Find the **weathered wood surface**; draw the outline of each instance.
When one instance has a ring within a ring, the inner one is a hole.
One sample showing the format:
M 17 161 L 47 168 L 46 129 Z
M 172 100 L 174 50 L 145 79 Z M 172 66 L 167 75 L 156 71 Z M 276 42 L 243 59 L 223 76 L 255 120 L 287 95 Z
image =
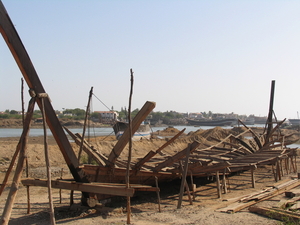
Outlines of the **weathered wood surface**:
M 106 166 L 110 166 L 111 165 L 110 163 L 112 163 L 114 164 L 116 160 L 119 156 L 129 141 L 130 135 L 131 131 L 132 132 L 132 135 L 137 131 L 141 123 L 145 120 L 148 115 L 155 107 L 156 103 L 154 102 L 147 101 L 142 108 L 137 114 L 132 121 L 132 127 L 130 132 L 130 129 L 128 128 L 126 129 L 121 137 L 112 150 L 109 156 L 108 157 L 108 161 L 111 162 L 107 164 Z
M 225 161 L 226 162 L 214 164 L 206 166 L 196 168 L 192 170 L 191 171 L 192 172 L 193 176 L 197 176 L 218 171 L 222 171 L 226 168 L 230 167 L 231 164 L 229 162 Z M 187 173 L 190 173 L 190 170 L 189 172 Z
M 111 169 L 110 167 L 106 167 L 89 165 L 84 165 L 82 168 L 87 175 L 88 173 L 88 176 L 89 180 L 94 181 L 101 182 L 124 183 L 125 181 L 126 169 L 124 168 L 115 168 Z M 155 172 L 147 170 L 148 171 L 142 170 L 141 169 L 137 175 L 135 170 L 130 170 L 130 181 L 131 183 L 142 184 L 148 184 L 152 185 L 156 183 L 154 177 L 157 176 L 160 182 L 167 181 L 169 181 L 173 179 L 179 175 L 177 174 L 173 174 L 169 172 Z
M 165 167 L 167 167 L 173 164 L 181 159 L 185 156 L 186 156 L 186 152 L 189 151 L 192 153 L 200 144 L 199 142 L 195 141 L 190 145 L 190 146 L 172 156 L 163 162 L 157 165 L 153 170 L 154 172 L 158 172 L 159 171 Z
M 185 128 L 182 130 L 169 140 L 160 147 L 154 152 L 155 151 L 151 151 L 138 162 L 136 164 L 133 168 L 135 170 L 140 170 L 141 167 L 152 158 L 157 154 L 161 152 L 164 148 L 168 146 L 176 140 L 186 129 Z
M 103 161 L 105 160 L 98 155 L 100 154 L 98 154 L 90 148 L 90 146 L 84 141 L 82 142 L 82 138 L 81 136 L 77 136 L 67 128 L 65 126 L 64 128 L 71 137 L 79 147 L 81 144 L 82 143 L 82 147 L 83 151 L 85 151 L 89 156 L 93 158 L 98 165 L 100 165 L 104 166 L 106 161 Z
M 192 148 L 191 144 L 190 144 L 187 149 L 186 152 L 186 156 L 185 160 L 184 169 L 180 160 L 180 167 L 182 176 L 181 179 L 181 183 L 179 197 L 177 207 L 177 209 L 181 208 L 182 200 L 185 186 L 189 197 L 190 203 L 192 206 L 192 201 L 191 199 L 189 189 L 186 180 L 188 168 L 188 162 L 189 158 Z
M 20 149 L 16 149 L 19 151 L 19 157 L 17 165 L 11 186 L 2 215 L 1 224 L 5 225 L 8 224 L 15 199 L 18 191 L 21 178 L 23 170 L 26 157 L 26 151 L 27 137 L 29 133 L 31 121 L 33 114 L 34 107 L 35 103 L 35 99 L 32 98 L 28 106 L 28 108 L 21 137 L 18 145 Z M 6 183 L 2 184 L 2 185 L 4 189 L 5 184 Z
M 34 106 L 35 102 L 35 98 L 31 98 L 30 102 L 29 103 L 28 110 L 26 114 L 26 117 L 24 121 L 24 128 L 20 139 L 17 145 L 16 150 L 13 156 L 9 166 L 6 173 L 3 181 L 0 188 L 0 197 L 6 185 L 10 174 L 12 170 L 15 163 L 17 157 L 23 145 L 24 139 L 26 139 L 29 133 L 30 129 L 30 125 L 33 114 Z
M 300 202 L 299 201 L 295 201 L 293 205 L 290 207 L 289 206 L 289 210 L 299 210 L 300 208 Z
M 298 189 L 293 189 L 289 191 L 285 192 L 285 196 L 291 198 L 298 196 L 300 196 L 300 188 L 296 188 Z
M 296 187 L 300 185 L 300 181 L 298 179 L 294 180 L 290 180 L 282 184 L 275 186 L 272 188 L 268 189 L 268 191 L 264 193 L 258 192 L 257 195 L 253 194 L 248 198 L 244 197 L 243 198 L 243 202 L 236 202 L 224 208 L 219 209 L 216 211 L 231 213 L 237 212 L 241 210 L 257 203 L 271 198 L 275 196 L 283 193 L 286 191 Z
M 300 215 L 299 213 L 291 212 L 279 209 L 270 208 L 258 206 L 251 206 L 253 207 L 249 207 L 249 211 L 255 213 L 274 219 L 281 220 L 286 222 L 287 221 L 292 224 L 298 224 L 298 223 L 300 220 Z
M 258 149 L 262 148 L 263 145 L 260 138 L 258 134 L 257 134 L 250 128 L 240 120 L 238 120 L 240 124 L 241 123 L 246 129 L 248 129 L 251 134 L 252 134 L 255 141 L 258 147 Z
M 69 190 L 73 190 L 92 193 L 103 194 L 121 196 L 130 196 L 132 197 L 134 193 L 134 188 L 126 188 L 122 186 L 114 186 L 113 184 L 107 185 L 103 185 L 100 183 L 82 183 L 66 181 L 58 180 L 52 180 L 51 183 L 52 188 L 65 189 Z M 28 178 L 29 179 L 23 179 L 22 181 L 22 185 L 47 187 L 47 180 L 32 179 Z

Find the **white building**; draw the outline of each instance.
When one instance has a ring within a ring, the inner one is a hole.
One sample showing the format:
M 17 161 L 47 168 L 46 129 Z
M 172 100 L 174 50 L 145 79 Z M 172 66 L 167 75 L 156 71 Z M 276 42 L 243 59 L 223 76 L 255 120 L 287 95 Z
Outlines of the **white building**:
M 118 112 L 112 111 L 94 111 L 94 113 L 98 113 L 99 115 L 99 122 L 104 123 L 110 123 L 117 119 L 118 115 L 119 116 Z

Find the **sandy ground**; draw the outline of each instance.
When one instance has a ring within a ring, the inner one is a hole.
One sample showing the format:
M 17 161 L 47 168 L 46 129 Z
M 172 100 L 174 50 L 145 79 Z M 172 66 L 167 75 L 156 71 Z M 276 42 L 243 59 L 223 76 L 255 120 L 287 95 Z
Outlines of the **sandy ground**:
M 230 199 L 257 191 L 262 190 L 267 187 L 274 185 L 275 181 L 270 166 L 265 166 L 257 169 L 256 174 L 256 188 L 251 188 L 251 179 L 250 172 L 248 171 L 228 177 L 229 193 L 225 194 L 220 198 L 217 197 L 216 182 L 204 179 L 197 179 L 193 182 L 197 184 L 196 199 L 191 206 L 188 200 L 188 196 L 184 195 L 183 200 L 182 207 L 177 209 L 178 196 L 180 184 L 180 181 L 176 181 L 165 184 L 160 184 L 161 192 L 161 212 L 158 211 L 157 197 L 156 193 L 139 193 L 131 199 L 132 209 L 131 224 L 240 224 L 244 223 L 249 224 L 279 224 L 278 221 L 264 217 L 248 212 L 248 208 L 233 214 L 222 213 L 214 210 L 224 207 L 233 202 Z M 127 219 L 126 206 L 126 199 L 119 197 L 113 199 L 105 203 L 100 203 L 94 208 L 88 208 L 80 204 L 81 192 L 74 192 L 74 204 L 70 206 L 70 192 L 66 190 L 62 190 L 61 204 L 58 189 L 52 189 L 55 212 L 56 224 L 126 224 Z M 46 188 L 38 187 L 30 187 L 30 214 L 27 214 L 27 200 L 26 187 L 20 186 L 13 208 L 9 224 L 50 224 L 49 213 L 48 193 Z M 45 167 L 43 137 L 30 137 L 27 146 L 29 166 L 29 173 L 30 177 L 39 178 L 45 178 Z M 52 173 L 53 178 L 59 178 L 63 167 L 63 179 L 70 176 L 67 167 L 61 154 L 54 140 L 49 137 L 48 142 Z M 18 142 L 18 138 L 2 138 L 0 141 L 0 179 L 2 181 Z M 136 157 L 156 148 L 164 143 L 164 140 L 156 140 L 151 142 L 147 141 L 137 144 L 133 146 Z M 108 154 L 116 141 L 112 137 L 101 141 L 99 140 L 94 140 L 95 147 L 99 149 L 103 154 Z M 2 214 L 10 187 L 10 182 L 3 193 L 0 197 L 0 213 Z M 269 201 L 265 201 L 259 204 L 269 206 L 279 201 L 282 195 Z M 296 176 L 296 172 L 295 174 L 284 175 L 283 179 L 289 179 Z M 184 141 L 173 147 L 182 148 L 186 142 Z M 73 144 L 75 151 L 78 147 Z M 144 149 L 141 153 L 140 149 Z

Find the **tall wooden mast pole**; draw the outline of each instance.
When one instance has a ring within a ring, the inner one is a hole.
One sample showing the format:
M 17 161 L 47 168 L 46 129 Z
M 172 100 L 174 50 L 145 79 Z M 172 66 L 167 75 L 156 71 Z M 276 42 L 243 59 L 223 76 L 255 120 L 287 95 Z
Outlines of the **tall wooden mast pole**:
M 23 76 L 26 81 L 28 86 L 32 91 L 36 95 L 40 93 L 46 93 L 34 67 L 26 50 L 11 20 L 2 2 L 0 0 L 0 31 L 17 64 Z M 52 133 L 56 141 L 71 172 L 74 178 L 78 182 L 88 182 L 84 175 L 76 170 L 78 166 L 77 158 L 58 119 L 49 99 L 45 97 L 44 101 L 45 111 L 48 126 Z M 42 104 L 41 99 L 37 98 L 37 103 L 40 109 L 42 108 Z
M 129 148 L 127 165 L 126 176 L 126 188 L 129 189 L 130 187 L 130 178 L 129 180 L 130 174 L 130 168 L 132 153 L 132 130 L 131 111 L 131 106 L 133 90 L 133 81 L 134 83 L 133 73 L 132 69 L 130 69 L 131 77 L 131 84 L 129 100 L 128 114 L 128 118 L 129 140 Z M 127 196 L 127 224 L 130 224 L 131 210 L 130 196 Z
M 271 87 L 270 102 L 269 107 L 269 111 L 267 121 L 267 131 L 265 144 L 267 144 L 269 141 L 270 136 L 273 126 L 272 121 L 273 123 L 273 104 L 274 100 L 275 84 L 275 80 L 272 80 Z

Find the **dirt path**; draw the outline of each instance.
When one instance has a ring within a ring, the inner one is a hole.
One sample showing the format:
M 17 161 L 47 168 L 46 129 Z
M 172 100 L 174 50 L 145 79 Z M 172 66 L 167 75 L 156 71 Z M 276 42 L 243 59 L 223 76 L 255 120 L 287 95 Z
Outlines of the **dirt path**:
M 162 187 L 162 193 L 161 212 L 158 212 L 157 198 L 155 193 L 140 194 L 132 199 L 132 215 L 131 220 L 132 224 L 231 224 L 241 224 L 247 222 L 247 224 L 278 224 L 278 221 L 259 216 L 251 213 L 246 209 L 234 214 L 221 213 L 214 210 L 226 206 L 232 202 L 225 200 L 248 194 L 274 184 L 273 178 L 270 174 L 270 168 L 259 168 L 256 174 L 257 178 L 257 186 L 255 189 L 251 188 L 251 180 L 250 173 L 246 172 L 229 178 L 230 192 L 218 199 L 215 182 L 205 184 L 205 185 L 197 187 L 196 200 L 191 206 L 185 194 L 181 209 L 177 209 L 178 193 L 174 190 L 178 183 L 170 183 L 172 185 L 166 192 L 166 187 Z M 104 206 L 100 204 L 96 207 L 92 209 L 81 206 L 80 202 L 81 192 L 75 192 L 74 196 L 75 204 L 70 207 L 69 202 L 69 192 L 65 190 L 62 191 L 62 203 L 60 203 L 59 190 L 53 188 L 53 198 L 55 209 L 56 220 L 57 224 L 126 224 L 126 200 L 122 198 L 118 198 Z M 48 203 L 48 197 L 46 188 L 36 187 L 30 187 L 31 214 L 27 216 L 27 202 L 26 187 L 21 187 L 18 193 L 11 216 L 10 224 L 14 225 L 25 224 L 49 224 Z M 2 212 L 5 202 L 5 197 L 8 193 L 9 189 L 7 187 L 0 200 L 0 211 Z

